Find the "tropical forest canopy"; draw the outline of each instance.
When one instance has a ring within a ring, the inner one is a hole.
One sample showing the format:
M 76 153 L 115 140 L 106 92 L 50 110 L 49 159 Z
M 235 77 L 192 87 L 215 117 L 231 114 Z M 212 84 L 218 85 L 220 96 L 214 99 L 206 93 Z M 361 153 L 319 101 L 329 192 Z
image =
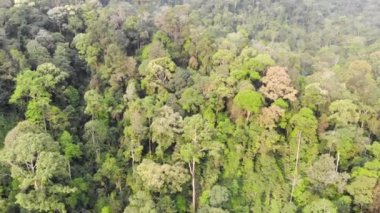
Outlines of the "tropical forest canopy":
M 320 212 L 380 212 L 380 21 L 380 0 L 110 0 L 0 0 L 0 212 L 59 212 L 146 213 L 197 212 L 201 213 Z

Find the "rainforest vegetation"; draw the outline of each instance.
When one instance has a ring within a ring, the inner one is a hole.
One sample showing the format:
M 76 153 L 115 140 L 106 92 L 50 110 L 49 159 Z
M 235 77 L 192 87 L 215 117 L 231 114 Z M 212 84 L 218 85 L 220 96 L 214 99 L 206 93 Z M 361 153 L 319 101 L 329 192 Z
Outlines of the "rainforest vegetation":
M 281 213 L 380 212 L 380 1 L 375 0 L 63 0 L 0 0 L 0 212 L 17 212 L 184 213 Z

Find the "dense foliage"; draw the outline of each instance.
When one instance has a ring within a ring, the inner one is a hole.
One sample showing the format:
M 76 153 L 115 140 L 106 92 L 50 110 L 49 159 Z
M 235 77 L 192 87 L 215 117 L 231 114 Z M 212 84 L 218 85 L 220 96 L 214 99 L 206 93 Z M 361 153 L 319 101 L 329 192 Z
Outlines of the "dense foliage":
M 163 0 L 159 1 L 139 0 L 0 0 L 0 212 L 123 212 L 127 213 L 182 212 L 216 213 L 221 212 L 380 212 L 380 62 L 380 0 Z

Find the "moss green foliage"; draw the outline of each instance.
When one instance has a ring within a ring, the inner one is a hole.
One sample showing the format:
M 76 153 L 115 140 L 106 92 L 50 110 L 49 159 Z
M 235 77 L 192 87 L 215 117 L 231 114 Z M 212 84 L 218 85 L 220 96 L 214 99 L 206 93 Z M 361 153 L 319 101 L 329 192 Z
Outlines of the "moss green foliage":
M 234 103 L 239 107 L 250 112 L 257 113 L 262 105 L 263 105 L 263 96 L 259 93 L 254 91 L 244 90 L 246 91 L 241 91 L 236 95 L 234 99 Z
M 140 0 L 0 0 L 0 212 L 48 212 L 203 213 L 227 212 L 248 213 L 380 212 L 380 26 L 380 4 L 378 0 L 164 0 L 157 1 Z

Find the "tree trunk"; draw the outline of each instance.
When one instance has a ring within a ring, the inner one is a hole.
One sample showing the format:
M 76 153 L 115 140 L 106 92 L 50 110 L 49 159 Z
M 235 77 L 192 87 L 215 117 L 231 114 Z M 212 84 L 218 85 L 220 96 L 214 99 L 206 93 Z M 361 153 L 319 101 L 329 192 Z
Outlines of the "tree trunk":
M 134 168 L 135 166 L 134 165 L 135 159 L 134 152 L 134 148 L 133 146 L 131 151 L 132 165 L 132 171 L 134 175 L 134 170 L 135 172 Z
M 47 127 L 46 118 L 44 114 L 43 116 L 44 128 L 45 132 L 47 132 Z
M 39 188 L 36 180 L 34 180 L 34 187 L 36 191 L 40 189 Z
M 116 185 L 119 190 L 120 196 L 122 193 L 122 182 L 120 178 L 119 180 L 118 178 L 117 183 Z
M 96 146 L 95 136 L 95 132 L 93 128 L 91 134 L 92 138 L 92 142 L 95 149 L 96 159 L 98 159 L 98 150 Z
M 150 126 L 151 128 L 151 122 L 150 118 L 148 118 L 149 130 L 149 135 L 148 133 L 149 137 L 148 139 L 149 147 L 149 156 L 151 156 L 152 150 L 152 138 L 151 140 L 152 136 L 151 131 Z
M 296 158 L 296 163 L 294 173 L 292 185 L 291 195 L 290 198 L 290 202 L 292 202 L 292 199 L 294 191 L 296 184 L 297 171 L 298 167 L 299 157 L 300 148 L 302 133 L 300 132 L 298 132 L 298 142 Z
M 189 162 L 189 168 L 192 178 L 192 213 L 196 213 L 196 204 L 197 206 L 196 199 L 196 190 L 195 169 L 195 161 L 194 158 L 190 164 Z
M 246 122 L 246 124 L 248 124 L 251 114 L 251 112 L 247 111 Z
M 70 180 L 72 180 L 71 169 L 70 162 L 68 158 L 67 160 L 68 168 L 69 176 Z
M 336 172 L 338 172 L 339 163 L 340 159 L 340 155 L 338 151 L 337 153 L 337 157 L 336 168 Z

